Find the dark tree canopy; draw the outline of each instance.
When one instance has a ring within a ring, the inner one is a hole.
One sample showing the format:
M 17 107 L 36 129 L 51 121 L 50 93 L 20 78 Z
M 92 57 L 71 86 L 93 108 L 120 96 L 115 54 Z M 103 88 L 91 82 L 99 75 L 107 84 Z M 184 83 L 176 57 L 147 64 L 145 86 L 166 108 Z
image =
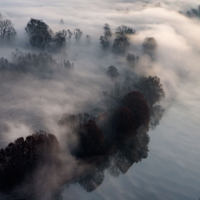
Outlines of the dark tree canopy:
M 155 128 L 158 124 L 159 126 L 159 123 L 164 113 L 165 109 L 160 105 L 156 105 L 152 107 L 150 114 L 150 124 L 151 128 Z
M 148 129 L 149 121 L 149 108 L 147 103 L 142 93 L 133 91 L 125 95 L 125 96 L 122 101 L 122 105 L 128 108 L 133 114 L 135 118 L 136 124 L 136 129 L 140 128 L 142 126 L 147 129 Z
M 107 37 L 103 36 L 100 36 L 99 41 L 100 39 L 100 43 L 103 49 L 105 50 L 109 48 L 110 44 L 110 43 Z
M 82 126 L 79 132 L 80 139 L 79 144 L 80 142 L 80 145 L 77 153 L 78 157 L 87 157 L 100 155 L 104 153 L 104 137 L 102 132 L 97 125 L 94 120 L 89 120 L 87 123 Z
M 192 10 L 187 12 L 187 16 L 193 18 L 191 17 L 196 17 L 200 18 L 200 4 L 197 9 L 190 9 Z
M 60 21 L 60 24 L 64 24 L 64 20 L 62 18 Z
M 63 62 L 58 62 L 54 59 L 52 55 L 45 53 L 34 54 L 30 53 L 24 53 L 17 49 L 16 51 L 12 53 L 12 62 L 10 62 L 6 59 L 4 58 L 0 58 L 0 70 L 1 72 L 6 71 L 22 73 L 30 73 L 30 74 L 35 76 L 35 75 L 42 78 L 48 77 L 48 78 L 52 77 L 52 73 L 58 71 L 58 67 L 61 70 L 73 69 L 74 67 L 74 63 L 71 63 L 68 59 L 67 62 L 64 58 Z
M 112 32 L 110 28 L 110 25 L 106 23 L 103 29 L 104 29 L 104 37 L 108 38 L 112 37 Z
M 160 83 L 160 79 L 159 78 L 155 76 L 155 77 L 150 76 L 148 77 L 142 77 L 138 82 L 136 85 L 136 87 L 142 94 L 143 92 L 144 97 L 146 98 L 149 105 L 151 107 L 156 103 L 160 102 L 160 101 L 163 97 L 164 99 L 165 93 L 163 89 L 163 85 Z
M 133 63 L 137 61 L 139 58 L 140 57 L 136 56 L 133 54 L 128 53 L 126 58 L 129 63 Z
M 1 17 L 0 20 L 0 40 L 7 41 L 9 41 L 13 39 L 16 35 L 17 34 L 15 29 L 11 21 L 6 19 L 7 20 L 1 20 Z
M 63 49 L 61 48 L 65 47 L 66 44 L 67 32 L 66 30 L 61 30 L 63 31 L 56 32 L 55 35 L 52 40 L 53 44 L 53 47 L 57 49 Z
M 132 27 L 124 26 L 126 25 L 123 25 L 119 26 L 116 30 L 116 34 L 118 34 L 122 36 L 123 35 L 131 35 L 136 33 L 136 32 Z
M 156 49 L 157 45 L 157 43 L 155 39 L 156 38 L 150 37 L 146 37 L 143 43 L 143 48 L 148 50 L 152 50 Z
M 107 75 L 113 78 L 120 76 L 119 75 L 117 68 L 114 66 L 109 66 L 107 71 L 106 72 Z
M 113 44 L 113 51 L 116 53 L 124 53 L 129 45 L 130 44 L 127 36 L 125 35 L 120 35 L 122 36 L 117 36 L 114 41 Z
M 48 134 L 44 132 L 40 132 L 27 137 L 25 141 L 24 138 L 18 138 L 14 143 L 10 143 L 5 149 L 0 149 L 0 190 L 3 192 L 10 192 L 21 183 L 23 182 L 27 175 L 33 173 L 39 167 L 46 164 L 50 166 L 58 164 L 58 155 L 60 151 L 59 145 L 57 140 L 55 136 L 51 134 Z
M 29 36 L 29 39 L 31 46 L 38 48 L 42 50 L 49 46 L 49 45 L 52 40 L 53 33 L 47 24 L 42 21 L 43 20 L 31 19 L 27 24 L 27 26 L 25 28 L 26 31 Z
M 6 71 L 9 70 L 7 71 L 11 70 L 16 69 L 16 65 L 12 63 L 11 63 L 6 59 L 2 57 L 1 59 L 0 57 L 0 71 Z
M 130 140 L 132 136 L 136 134 L 136 120 L 134 115 L 131 110 L 126 107 L 120 107 L 115 111 L 114 116 L 115 117 L 114 121 L 116 125 L 116 136 L 118 141 L 124 141 L 128 139 Z

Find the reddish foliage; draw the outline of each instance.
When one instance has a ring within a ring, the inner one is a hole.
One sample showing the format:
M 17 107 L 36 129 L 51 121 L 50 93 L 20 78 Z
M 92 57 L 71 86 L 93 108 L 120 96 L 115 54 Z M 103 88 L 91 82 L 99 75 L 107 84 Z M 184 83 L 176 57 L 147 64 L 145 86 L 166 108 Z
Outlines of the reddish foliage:
M 104 137 L 102 132 L 97 125 L 94 120 L 89 120 L 88 122 L 83 125 L 79 133 L 80 139 L 80 143 L 78 151 L 78 156 L 82 157 L 86 157 L 99 155 L 103 153 L 104 147 Z
M 0 190 L 6 192 L 13 190 L 16 186 L 23 182 L 27 175 L 31 176 L 31 173 L 35 171 L 39 166 L 47 164 L 48 165 L 54 164 L 57 159 L 56 155 L 60 152 L 59 144 L 55 136 L 51 134 L 47 134 L 42 132 L 27 137 L 25 141 L 24 138 L 18 138 L 14 143 L 10 143 L 5 149 L 0 149 Z
M 143 126 L 146 128 L 148 127 L 149 121 L 149 110 L 147 102 L 142 94 L 143 93 L 133 91 L 125 95 L 125 96 L 122 101 L 122 105 L 130 109 L 134 115 L 135 117 L 136 124 L 136 128 Z
M 119 107 L 115 112 L 115 119 L 116 127 L 117 139 L 120 140 L 124 141 L 124 140 L 129 138 L 135 134 L 136 132 L 136 125 L 135 118 L 132 112 L 126 107 Z

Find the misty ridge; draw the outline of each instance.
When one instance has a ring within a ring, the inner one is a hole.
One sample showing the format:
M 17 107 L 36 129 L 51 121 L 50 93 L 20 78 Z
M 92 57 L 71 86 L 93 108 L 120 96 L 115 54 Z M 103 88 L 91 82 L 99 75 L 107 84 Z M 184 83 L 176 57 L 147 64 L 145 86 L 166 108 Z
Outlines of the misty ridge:
M 0 148 L 0 193 L 2 199 L 33 199 L 37 200 L 48 199 L 57 200 L 62 198 L 63 189 L 71 184 L 79 184 L 88 192 L 92 192 L 103 183 L 106 171 L 111 175 L 116 177 L 127 172 L 133 164 L 139 162 L 148 157 L 150 138 L 148 132 L 156 128 L 167 110 L 176 98 L 179 83 L 187 76 L 187 60 L 175 61 L 172 52 L 162 53 L 162 45 L 169 46 L 161 38 L 160 33 L 169 32 L 169 37 L 173 38 L 176 33 L 164 25 L 155 29 L 158 33 L 150 32 L 141 33 L 142 29 L 134 28 L 134 22 L 131 26 L 120 22 L 120 24 L 103 22 L 101 27 L 95 34 L 81 30 L 81 28 L 69 29 L 67 20 L 61 19 L 57 21 L 60 29 L 54 32 L 51 28 L 51 24 L 39 19 L 35 15 L 24 24 L 23 37 L 18 35 L 18 28 L 4 14 L 0 16 L 0 49 L 4 56 L 0 56 L 1 103 L 0 112 L 0 135 L 1 139 Z M 199 10 L 192 9 L 184 14 L 176 12 L 174 16 L 188 22 L 199 16 Z M 179 51 L 179 46 L 187 53 L 191 51 L 182 38 L 172 45 L 174 49 Z M 155 3 L 152 9 L 164 9 L 162 3 Z M 184 63 L 182 68 L 173 69 L 174 65 Z M 122 14 L 128 15 L 130 10 L 124 9 Z M 141 7 L 144 8 L 149 7 L 147 2 Z M 161 64 L 167 69 L 162 70 Z

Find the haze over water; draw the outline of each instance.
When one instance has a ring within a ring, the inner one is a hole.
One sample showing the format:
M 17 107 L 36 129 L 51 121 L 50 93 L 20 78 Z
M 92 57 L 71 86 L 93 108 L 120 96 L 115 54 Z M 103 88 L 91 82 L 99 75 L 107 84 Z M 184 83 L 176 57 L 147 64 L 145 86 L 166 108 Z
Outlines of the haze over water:
M 97 0 L 92 1 L 86 0 L 71 0 L 67 1 L 61 0 L 54 1 L 50 0 L 37 1 L 9 0 L 0 0 L 1 13 L 3 17 L 12 21 L 17 32 L 17 40 L 11 45 L 0 47 L 0 56 L 11 60 L 11 54 L 17 48 L 23 52 L 29 52 L 28 39 L 24 29 L 30 18 L 41 19 L 55 32 L 59 30 L 80 28 L 83 32 L 81 44 L 76 46 L 73 40 L 70 48 L 66 48 L 62 55 L 54 54 L 54 58 L 61 61 L 65 53 L 70 61 L 75 63 L 75 75 L 72 79 L 67 73 L 59 73 L 52 76 L 52 80 L 38 80 L 32 77 L 22 75 L 22 79 L 15 82 L 15 77 L 8 81 L 7 77 L 0 75 L 1 102 L 0 107 L 1 147 L 5 147 L 10 142 L 19 137 L 28 135 L 37 130 L 44 129 L 55 134 L 61 142 L 62 140 L 54 121 L 67 112 L 73 112 L 82 111 L 86 102 L 96 102 L 93 104 L 101 104 L 101 89 L 107 87 L 111 87 L 112 83 L 104 77 L 104 73 L 110 64 L 116 66 L 122 75 L 127 68 L 125 58 L 109 53 L 105 54 L 100 47 L 99 38 L 103 33 L 103 27 L 105 23 L 109 24 L 113 32 L 119 25 L 126 25 L 134 28 L 137 34 L 130 37 L 129 51 L 141 57 L 143 40 L 147 37 L 154 37 L 158 45 L 155 55 L 155 59 L 151 60 L 147 57 L 143 57 L 134 71 L 137 75 L 158 76 L 165 90 L 165 97 L 160 104 L 166 109 L 159 125 L 149 132 L 150 140 L 148 157 L 140 162 L 133 165 L 127 173 L 116 178 L 111 176 L 106 172 L 104 182 L 94 191 L 90 193 L 86 192 L 78 184 L 63 188 L 63 199 L 76 200 L 98 200 L 102 199 L 137 200 L 198 200 L 200 196 L 199 186 L 200 182 L 200 147 L 199 143 L 200 139 L 200 103 L 200 83 L 199 79 L 200 69 L 200 36 L 200 18 L 187 18 L 186 12 L 193 8 L 197 9 L 200 2 L 196 0 L 187 1 L 183 0 L 178 1 L 168 0 L 161 2 L 159 6 L 157 1 L 147 1 Z M 85 35 L 92 36 L 90 48 L 86 47 Z M 62 18 L 65 24 L 59 23 Z M 37 49 L 32 51 L 36 53 Z

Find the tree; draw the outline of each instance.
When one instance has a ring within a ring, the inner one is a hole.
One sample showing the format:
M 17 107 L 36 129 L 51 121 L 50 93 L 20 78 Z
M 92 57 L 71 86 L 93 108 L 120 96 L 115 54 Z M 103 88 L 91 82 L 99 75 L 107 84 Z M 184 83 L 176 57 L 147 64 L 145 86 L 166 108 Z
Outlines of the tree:
M 70 40 L 73 34 L 68 28 L 67 33 L 68 39 Z
M 110 39 L 112 36 L 112 32 L 110 28 L 109 24 L 106 23 L 103 29 L 104 29 L 104 36 L 100 36 L 99 41 L 100 39 L 100 43 L 103 49 L 105 50 L 109 48 L 110 44 Z
M 69 69 L 73 69 L 74 67 L 74 63 L 70 63 L 70 62 L 71 61 L 67 60 L 68 61 L 64 60 L 64 66 Z
M 83 33 L 80 29 L 76 28 L 73 32 L 76 42 L 80 41 L 81 38 Z
M 50 166 L 58 166 L 59 160 L 58 154 L 60 153 L 60 149 L 59 144 L 55 136 L 51 134 L 48 134 L 42 131 L 37 133 L 30 136 L 26 137 L 26 139 L 22 138 L 18 138 L 14 143 L 10 143 L 5 149 L 0 149 L 0 177 L 1 175 L 0 183 L 0 191 L 4 193 L 9 193 L 17 187 L 18 187 L 27 179 L 27 175 L 32 178 L 33 173 L 41 167 L 47 165 L 50 169 Z M 33 183 L 33 179 L 28 180 Z
M 107 71 L 106 72 L 107 75 L 113 78 L 120 76 L 119 75 L 117 68 L 114 66 L 109 66 Z
M 151 37 L 146 37 L 143 43 L 143 46 L 144 50 L 155 50 L 157 46 L 157 42 L 156 42 L 155 38 Z
M 60 24 L 64 24 L 64 20 L 62 18 L 60 21 Z
M 15 64 L 11 63 L 6 59 L 2 57 L 1 59 L 0 57 L 0 71 L 7 71 L 12 70 L 17 68 Z
M 148 104 L 149 104 L 150 108 L 156 103 L 160 102 L 161 99 L 165 97 L 165 93 L 163 89 L 163 85 L 160 83 L 160 79 L 158 77 L 154 76 L 155 77 L 150 76 L 148 77 L 142 77 L 138 82 L 135 86 L 137 90 L 141 92 L 147 100 Z
M 102 155 L 104 152 L 104 137 L 102 132 L 97 125 L 94 120 L 89 120 L 89 121 L 81 126 L 81 128 L 78 133 L 79 137 L 79 146 L 75 154 L 78 157 L 89 157 L 93 156 Z
M 137 129 L 141 127 L 145 127 L 143 128 L 148 129 L 149 123 L 149 108 L 147 102 L 142 93 L 134 91 L 131 92 L 125 95 L 121 102 L 122 102 L 122 105 L 128 108 L 133 114 L 135 118 L 136 126 L 135 124 L 136 129 Z
M 159 126 L 159 123 L 164 113 L 165 109 L 160 105 L 156 105 L 152 107 L 150 114 L 150 122 L 151 128 L 155 128 L 158 124 Z
M 43 50 L 47 47 L 48 47 L 50 43 L 52 40 L 53 33 L 51 29 L 50 29 L 48 25 L 41 20 L 33 19 L 31 19 L 27 24 L 27 26 L 25 28 L 26 31 L 29 36 L 29 41 L 31 45 L 32 46 L 40 49 Z
M 116 137 L 118 142 L 124 142 L 126 140 L 130 140 L 132 136 L 136 134 L 136 120 L 134 115 L 131 111 L 131 110 L 126 107 L 122 106 L 118 108 L 117 109 L 114 114 L 114 120 L 116 128 Z
M 200 4 L 197 9 L 190 9 L 192 10 L 187 12 L 187 16 L 191 18 L 193 17 L 197 17 L 200 18 Z
M 101 45 L 104 50 L 108 49 L 110 44 L 108 39 L 106 39 L 108 38 L 104 36 L 100 36 L 99 41 L 100 39 L 100 43 Z
M 60 31 L 56 33 L 55 34 L 55 35 L 52 40 L 53 42 L 53 44 L 54 48 L 59 49 L 63 49 L 61 48 L 65 47 L 66 43 L 67 31 L 65 30 L 61 30 L 63 31 Z
M 86 42 L 89 46 L 91 43 L 92 38 L 88 35 L 86 35 Z
M 114 41 L 113 44 L 113 51 L 116 53 L 124 53 L 129 45 L 130 44 L 128 39 L 126 35 L 120 35 L 122 36 L 117 36 Z
M 0 39 L 3 40 L 9 41 L 13 39 L 16 35 L 16 30 L 15 30 L 11 21 L 6 19 L 7 20 L 0 20 Z
M 106 23 L 103 29 L 104 29 L 104 37 L 108 39 L 108 38 L 112 37 L 112 32 L 110 28 L 110 25 Z
M 123 25 L 119 26 L 116 30 L 116 34 L 123 36 L 124 35 L 131 35 L 136 33 L 136 32 L 132 27 L 124 26 L 126 25 Z
M 137 61 L 138 61 L 139 57 L 134 55 L 135 54 L 132 54 L 128 53 L 126 58 L 129 63 L 133 63 Z

